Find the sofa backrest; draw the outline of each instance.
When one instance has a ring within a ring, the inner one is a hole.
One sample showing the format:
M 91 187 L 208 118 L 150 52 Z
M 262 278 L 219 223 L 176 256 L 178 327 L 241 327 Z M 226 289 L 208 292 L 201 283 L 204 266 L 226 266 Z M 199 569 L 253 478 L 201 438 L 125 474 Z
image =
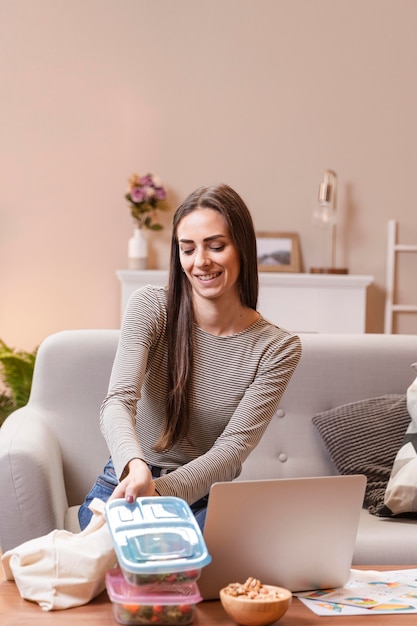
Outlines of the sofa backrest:
M 347 335 L 343 334 L 300 334 L 303 348 L 302 357 L 277 410 L 261 442 L 246 460 L 240 479 L 265 478 L 281 478 L 303 476 L 325 475 L 337 473 L 311 420 L 315 414 L 349 403 L 388 394 L 405 394 L 415 375 L 410 366 L 417 361 L 417 336 L 370 334 Z
M 317 413 L 354 401 L 391 393 L 404 393 L 415 376 L 410 364 L 417 361 L 417 336 L 364 334 L 352 335 L 301 334 L 303 353 L 300 363 L 262 440 L 246 461 L 241 475 L 241 479 L 322 475 L 334 473 L 334 467 L 311 422 L 312 417 Z M 109 454 L 99 427 L 99 410 L 106 393 L 119 335 L 118 330 L 68 330 L 51 335 L 41 345 L 37 356 L 29 405 L 54 432 L 60 443 L 64 466 L 64 476 L 70 506 L 80 503 L 105 463 Z

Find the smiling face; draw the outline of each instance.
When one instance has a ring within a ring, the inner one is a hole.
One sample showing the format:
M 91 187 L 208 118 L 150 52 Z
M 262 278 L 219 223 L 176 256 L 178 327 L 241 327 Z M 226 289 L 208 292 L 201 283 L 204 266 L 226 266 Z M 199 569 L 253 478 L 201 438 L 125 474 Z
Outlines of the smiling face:
M 200 208 L 194 210 L 182 218 L 177 227 L 177 233 L 180 261 L 182 267 L 190 282 L 195 296 L 212 299 L 230 297 L 239 298 L 237 284 L 240 271 L 240 260 L 238 251 L 230 235 L 225 219 L 217 210 Z

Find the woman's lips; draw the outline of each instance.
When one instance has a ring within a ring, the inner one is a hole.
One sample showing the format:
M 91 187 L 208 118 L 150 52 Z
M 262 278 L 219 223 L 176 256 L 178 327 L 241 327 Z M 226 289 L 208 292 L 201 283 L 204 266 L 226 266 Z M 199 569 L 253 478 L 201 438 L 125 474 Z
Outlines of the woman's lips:
M 221 272 L 215 272 L 213 273 L 201 275 L 197 275 L 196 277 L 199 281 L 204 282 L 208 282 L 220 276 Z

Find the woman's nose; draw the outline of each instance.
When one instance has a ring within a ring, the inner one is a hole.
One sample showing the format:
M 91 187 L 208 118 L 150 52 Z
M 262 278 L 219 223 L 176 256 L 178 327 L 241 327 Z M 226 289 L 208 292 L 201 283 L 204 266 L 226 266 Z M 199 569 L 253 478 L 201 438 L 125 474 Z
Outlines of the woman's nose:
M 197 250 L 197 252 L 195 264 L 201 267 L 206 266 L 209 262 L 208 254 L 206 250 L 202 249 L 201 250 Z

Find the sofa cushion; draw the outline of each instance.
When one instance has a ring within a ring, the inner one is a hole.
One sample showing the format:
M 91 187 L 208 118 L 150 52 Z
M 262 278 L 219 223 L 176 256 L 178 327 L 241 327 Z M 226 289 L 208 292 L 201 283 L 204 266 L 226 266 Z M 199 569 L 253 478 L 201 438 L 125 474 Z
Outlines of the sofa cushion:
M 382 396 L 363 400 L 337 407 L 314 416 L 312 420 L 322 439 L 337 470 L 342 474 L 364 474 L 367 478 L 367 485 L 365 497 L 365 503 L 372 514 L 384 515 L 384 497 L 392 466 L 410 420 L 405 394 L 389 394 Z
M 385 494 L 384 502 L 390 514 L 397 516 L 417 516 L 417 377 L 407 390 L 407 407 L 411 420 L 405 434 L 404 439 L 394 461 Z M 417 362 L 411 366 L 417 373 Z

